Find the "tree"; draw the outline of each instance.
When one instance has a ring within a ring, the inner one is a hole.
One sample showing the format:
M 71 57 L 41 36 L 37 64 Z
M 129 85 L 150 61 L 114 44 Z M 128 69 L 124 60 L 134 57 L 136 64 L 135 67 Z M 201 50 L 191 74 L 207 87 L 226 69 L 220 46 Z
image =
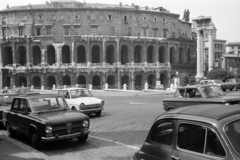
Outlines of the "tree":
M 214 69 L 209 72 L 208 73 L 207 78 L 210 79 L 215 79 L 222 80 L 224 83 L 227 79 L 232 78 L 235 76 L 231 73 L 233 72 L 227 72 L 226 70 L 219 68 L 215 69 Z
M 195 84 L 196 80 L 195 81 L 195 76 L 191 74 L 187 73 L 181 73 L 179 76 L 180 81 L 180 85 L 182 86 L 191 85 Z

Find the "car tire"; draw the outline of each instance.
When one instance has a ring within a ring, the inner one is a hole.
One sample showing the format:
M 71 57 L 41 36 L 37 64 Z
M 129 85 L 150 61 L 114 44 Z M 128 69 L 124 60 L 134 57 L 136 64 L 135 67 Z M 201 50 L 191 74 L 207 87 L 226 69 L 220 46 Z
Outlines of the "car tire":
M 173 110 L 175 108 L 168 108 L 167 111 Z
M 76 107 L 74 106 L 73 105 L 72 110 L 77 111 Z
M 95 116 L 100 116 L 101 115 L 101 111 L 99 111 L 95 113 L 97 115 Z
M 88 138 L 88 134 L 86 135 L 77 137 L 78 141 L 81 142 L 85 142 Z
M 221 89 L 224 91 L 226 91 L 226 89 Z
M 232 91 L 234 89 L 232 88 L 229 90 Z
M 7 130 L 7 133 L 9 137 L 15 138 L 16 137 L 16 133 L 12 130 L 11 126 L 8 122 L 6 126 Z
M 34 129 L 33 131 L 32 129 L 31 136 L 31 143 L 33 147 L 34 148 L 38 150 L 42 148 L 43 144 L 43 143 L 37 131 Z

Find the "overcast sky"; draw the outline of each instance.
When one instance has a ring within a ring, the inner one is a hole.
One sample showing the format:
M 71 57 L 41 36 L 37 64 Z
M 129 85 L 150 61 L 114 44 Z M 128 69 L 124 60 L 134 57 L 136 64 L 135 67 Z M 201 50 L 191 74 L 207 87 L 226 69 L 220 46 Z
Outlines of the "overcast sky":
M 115 4 L 119 4 L 120 2 L 124 5 L 126 4 L 130 5 L 133 3 L 136 5 L 142 6 L 157 7 L 161 6 L 173 13 L 180 14 L 180 20 L 183 16 L 184 9 L 189 9 L 190 13 L 190 19 L 195 18 L 201 15 L 204 16 L 211 16 L 212 20 L 215 25 L 217 29 L 217 39 L 225 40 L 228 42 L 240 42 L 240 0 L 85 0 L 86 4 L 87 3 L 92 3 Z M 45 4 L 45 2 L 51 0 L 1 0 L 0 9 L 5 9 L 7 5 L 11 6 L 15 6 L 26 5 L 30 3 L 33 4 Z M 79 2 L 83 2 L 84 0 L 76 0 Z

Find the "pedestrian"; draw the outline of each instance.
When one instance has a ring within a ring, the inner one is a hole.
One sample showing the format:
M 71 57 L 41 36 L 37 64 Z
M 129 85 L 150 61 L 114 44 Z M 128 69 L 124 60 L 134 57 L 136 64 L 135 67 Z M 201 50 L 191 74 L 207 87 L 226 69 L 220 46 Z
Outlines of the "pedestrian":
M 6 86 L 3 91 L 2 93 L 9 93 L 8 88 L 7 86 Z

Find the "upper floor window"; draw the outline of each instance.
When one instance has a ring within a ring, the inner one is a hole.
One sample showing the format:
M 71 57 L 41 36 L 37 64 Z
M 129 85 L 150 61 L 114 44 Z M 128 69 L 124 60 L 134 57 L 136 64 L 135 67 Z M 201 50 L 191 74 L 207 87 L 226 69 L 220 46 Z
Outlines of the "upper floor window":
M 175 38 L 175 32 L 172 32 L 172 38 Z
M 124 22 L 127 22 L 127 16 L 124 16 L 123 19 Z
M 70 32 L 68 31 L 70 31 L 69 28 L 70 27 L 65 27 L 65 34 L 66 36 L 70 35 Z
M 2 38 L 6 38 L 6 27 L 2 27 Z
M 38 17 L 39 20 L 43 20 L 43 15 L 41 14 L 39 14 Z
M 167 38 L 167 29 L 163 29 L 163 37 L 166 38 Z
M 156 37 L 157 37 L 157 29 L 154 29 L 153 32 L 153 36 Z
M 173 28 L 175 28 L 175 23 L 172 24 Z
M 6 24 L 6 17 L 2 17 L 2 24 Z
M 166 23 L 166 21 L 164 17 L 162 20 L 163 23 Z
M 146 21 L 147 21 L 147 17 L 143 17 L 143 20 Z
M 112 20 L 112 15 L 108 15 L 108 20 Z
M 74 27 L 74 35 L 79 35 L 80 29 L 79 27 Z
M 238 49 L 240 49 L 240 46 L 238 46 Z
M 234 46 L 232 46 L 232 49 L 234 49 Z
M 136 21 L 139 21 L 139 17 L 136 17 Z
M 157 22 L 157 18 L 155 16 L 153 19 L 153 22 Z
M 36 34 L 37 36 L 41 36 L 41 28 L 36 28 Z
M 93 20 L 97 19 L 96 18 L 96 17 L 93 13 L 91 16 L 92 21 Z
M 147 37 L 147 29 L 145 27 L 143 30 L 143 37 Z
M 46 30 L 46 35 L 51 35 L 51 27 L 47 27 Z
M 131 27 L 127 27 L 127 35 L 130 36 L 131 36 Z
M 23 28 L 21 27 L 17 29 L 19 30 L 19 36 L 23 36 Z
M 92 28 L 92 35 L 97 35 L 97 28 Z
M 76 15 L 75 18 L 75 19 L 79 20 L 77 19 L 80 19 L 80 15 Z
M 111 26 L 111 35 L 115 35 L 115 30 L 116 32 L 115 26 Z

